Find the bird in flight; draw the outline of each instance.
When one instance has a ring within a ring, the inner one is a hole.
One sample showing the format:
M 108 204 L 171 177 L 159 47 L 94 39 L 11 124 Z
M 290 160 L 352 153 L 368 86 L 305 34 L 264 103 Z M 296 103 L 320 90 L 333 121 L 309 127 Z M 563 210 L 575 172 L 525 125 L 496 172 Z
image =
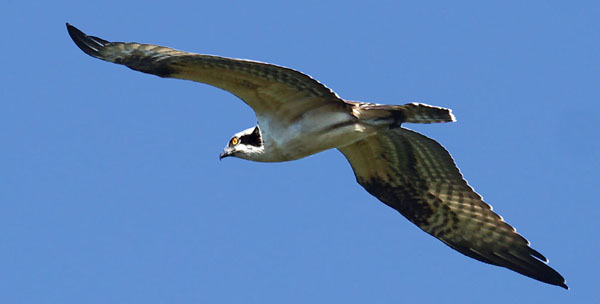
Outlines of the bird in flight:
M 486 263 L 504 267 L 537 280 L 568 289 L 564 279 L 559 273 L 547 265 L 548 260 L 540 253 L 529 246 L 529 242 L 499 216 L 465 181 L 449 153 L 435 140 L 400 126 L 404 123 L 430 123 L 451 122 L 455 120 L 449 109 L 417 103 L 401 105 L 385 105 L 344 100 L 331 90 L 309 76 L 298 71 L 266 63 L 185 52 L 166 47 L 148 44 L 111 42 L 84 33 L 67 23 L 68 33 L 78 47 L 90 56 L 126 66 L 134 70 L 162 77 L 184 79 L 203 83 L 228 91 L 241 99 L 254 110 L 259 124 L 233 135 L 219 157 L 236 157 L 257 162 L 279 162 L 295 160 L 326 150 L 336 148 L 344 155 L 352 167 L 357 181 L 366 191 L 397 211 L 423 230 L 464 255 Z

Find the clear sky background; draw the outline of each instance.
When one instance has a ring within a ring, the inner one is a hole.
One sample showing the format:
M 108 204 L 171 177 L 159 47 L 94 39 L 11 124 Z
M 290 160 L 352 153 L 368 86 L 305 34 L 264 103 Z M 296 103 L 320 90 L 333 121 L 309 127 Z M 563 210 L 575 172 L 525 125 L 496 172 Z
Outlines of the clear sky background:
M 599 154 L 600 7 L 593 1 L 501 1 L 481 3 L 474 1 L 381 2 L 351 1 L 72 1 L 4 1 L 0 20 L 2 72 L 0 76 L 0 303 L 417 303 L 590 303 L 598 300 L 599 268 Z M 566 278 L 571 291 L 547 285 L 502 268 L 487 265 L 461 255 L 425 233 L 363 190 L 355 181 L 350 164 L 334 149 L 296 162 L 266 164 L 217 157 L 232 134 L 256 124 L 253 111 L 232 95 L 206 85 L 146 75 L 86 56 L 68 37 L 64 22 L 70 22 L 87 33 L 109 40 L 154 43 L 189 51 L 265 61 L 297 69 L 311 75 L 347 99 L 392 104 L 419 102 L 452 108 L 458 123 L 408 126 L 440 141 L 452 154 L 470 184 Z

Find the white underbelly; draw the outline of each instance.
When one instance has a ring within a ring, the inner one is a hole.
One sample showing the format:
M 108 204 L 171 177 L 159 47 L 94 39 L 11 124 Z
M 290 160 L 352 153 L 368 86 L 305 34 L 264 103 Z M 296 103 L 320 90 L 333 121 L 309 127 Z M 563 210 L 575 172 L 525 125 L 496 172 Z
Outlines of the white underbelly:
M 268 151 L 270 161 L 286 161 L 298 159 L 330 149 L 346 146 L 366 137 L 371 135 L 361 123 L 349 114 L 339 112 L 335 113 L 330 112 L 316 115 L 306 115 L 292 124 L 285 126 L 272 121 L 259 119 L 259 123 L 263 136 L 266 151 Z

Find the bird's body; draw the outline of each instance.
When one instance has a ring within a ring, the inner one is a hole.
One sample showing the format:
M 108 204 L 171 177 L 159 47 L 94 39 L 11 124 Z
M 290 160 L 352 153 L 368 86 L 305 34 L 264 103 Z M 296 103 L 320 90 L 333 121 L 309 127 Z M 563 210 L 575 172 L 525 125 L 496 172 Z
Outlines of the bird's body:
M 337 111 L 316 111 L 312 114 L 310 111 L 289 124 L 284 124 L 265 115 L 257 115 L 258 125 L 262 132 L 265 149 L 269 153 L 260 158 L 251 160 L 266 162 L 278 162 L 295 160 L 330 149 L 349 145 L 369 135 L 365 131 L 366 127 L 362 126 L 359 120 L 345 112 Z
M 255 112 L 259 124 L 234 135 L 221 154 L 221 158 L 229 156 L 260 162 L 279 162 L 295 160 L 326 150 L 336 148 L 342 152 L 352 166 L 357 180 L 368 192 L 399 212 L 422 229 L 463 254 L 484 262 L 505 267 L 543 282 L 567 288 L 563 276 L 548 266 L 545 257 L 529 246 L 529 242 L 521 236 L 486 204 L 463 178 L 450 155 L 439 143 L 416 132 L 403 128 L 401 123 L 434 123 L 455 121 L 449 109 L 414 103 L 403 105 L 384 105 L 343 100 L 332 91 L 307 75 L 291 69 L 260 62 L 189 53 L 150 44 L 112 42 L 86 35 L 67 23 L 68 31 L 75 43 L 87 54 L 103 60 L 125 65 L 135 70 L 164 77 L 184 79 L 205 83 L 229 91 L 247 103 Z

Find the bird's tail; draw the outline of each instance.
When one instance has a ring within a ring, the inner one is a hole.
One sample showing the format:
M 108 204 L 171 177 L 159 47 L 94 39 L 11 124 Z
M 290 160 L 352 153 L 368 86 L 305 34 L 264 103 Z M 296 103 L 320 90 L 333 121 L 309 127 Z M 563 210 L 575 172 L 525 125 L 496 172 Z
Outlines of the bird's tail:
M 420 103 L 411 103 L 403 105 L 391 105 L 365 104 L 355 103 L 354 113 L 359 119 L 379 125 L 384 124 L 389 124 L 398 127 L 402 123 L 429 123 L 452 122 L 456 120 L 450 109 L 428 105 Z

